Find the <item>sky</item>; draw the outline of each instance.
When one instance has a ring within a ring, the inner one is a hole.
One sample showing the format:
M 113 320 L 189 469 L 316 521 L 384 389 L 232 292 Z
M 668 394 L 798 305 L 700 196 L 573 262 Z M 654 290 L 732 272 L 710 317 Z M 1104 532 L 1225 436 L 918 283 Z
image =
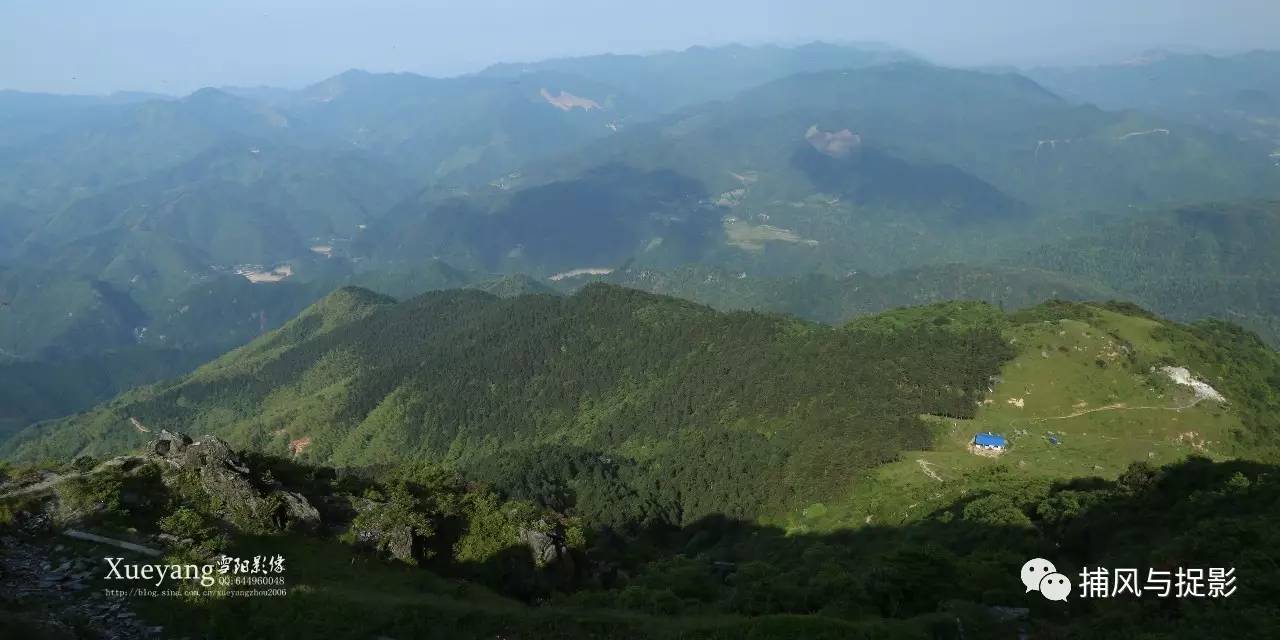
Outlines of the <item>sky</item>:
M 351 68 L 453 75 L 474 71 L 492 63 L 609 52 L 649 52 L 697 45 L 873 41 L 903 47 L 939 63 L 961 66 L 1082 64 L 1118 61 L 1150 48 L 1174 48 L 1222 53 L 1280 46 L 1280 0 L 943 0 L 532 0 L 518 1 L 472 0 L 256 1 L 126 0 L 0 0 L 0 89 L 68 93 L 105 93 L 131 89 L 182 95 L 204 86 L 303 86 Z

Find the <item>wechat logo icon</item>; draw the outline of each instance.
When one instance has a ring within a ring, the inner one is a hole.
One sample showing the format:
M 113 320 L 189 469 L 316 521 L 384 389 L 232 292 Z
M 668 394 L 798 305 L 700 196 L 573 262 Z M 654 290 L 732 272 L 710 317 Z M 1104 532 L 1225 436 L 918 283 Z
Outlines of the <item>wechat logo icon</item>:
M 1065 602 L 1072 589 L 1072 584 L 1069 578 L 1058 572 L 1053 563 L 1043 558 L 1035 558 L 1026 562 L 1022 567 L 1020 576 L 1027 592 L 1039 591 L 1046 599 Z

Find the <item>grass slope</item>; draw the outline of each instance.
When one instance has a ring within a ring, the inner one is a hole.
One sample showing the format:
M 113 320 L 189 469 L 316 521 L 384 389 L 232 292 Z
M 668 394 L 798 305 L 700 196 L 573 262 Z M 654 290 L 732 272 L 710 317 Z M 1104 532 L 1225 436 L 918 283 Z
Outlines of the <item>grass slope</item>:
M 821 530 L 874 523 L 896 525 L 918 520 L 942 507 L 1000 484 L 1021 486 L 1028 491 L 1079 477 L 1116 478 L 1133 463 L 1172 464 L 1193 455 L 1219 459 L 1241 457 L 1272 460 L 1274 448 L 1250 446 L 1245 423 L 1253 420 L 1252 393 L 1230 388 L 1232 376 L 1194 354 L 1206 346 L 1196 332 L 1123 308 L 1061 303 L 1015 313 L 1003 334 L 1018 349 L 972 419 L 933 418 L 934 440 L 928 449 L 904 452 L 899 460 L 876 469 L 852 485 L 845 499 L 832 504 L 816 504 L 790 516 L 789 525 L 793 530 Z M 1187 387 L 1173 383 L 1159 368 L 1167 365 L 1184 366 L 1228 397 L 1225 403 L 1199 398 Z M 1001 456 L 978 456 L 968 448 L 975 434 L 989 431 L 1005 436 L 1010 446 Z M 1255 341 L 1253 351 L 1266 360 L 1274 377 L 1280 358 Z M 1251 376 L 1274 396 L 1275 389 L 1265 376 Z M 1215 350 L 1229 352 L 1221 344 Z

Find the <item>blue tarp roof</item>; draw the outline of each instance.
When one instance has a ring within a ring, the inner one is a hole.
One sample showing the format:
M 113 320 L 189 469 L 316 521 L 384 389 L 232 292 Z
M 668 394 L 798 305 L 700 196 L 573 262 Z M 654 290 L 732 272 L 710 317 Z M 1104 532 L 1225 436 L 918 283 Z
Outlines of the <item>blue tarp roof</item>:
M 976 434 L 974 441 L 976 445 L 995 446 L 1004 447 L 1006 443 L 1005 437 L 988 432 Z

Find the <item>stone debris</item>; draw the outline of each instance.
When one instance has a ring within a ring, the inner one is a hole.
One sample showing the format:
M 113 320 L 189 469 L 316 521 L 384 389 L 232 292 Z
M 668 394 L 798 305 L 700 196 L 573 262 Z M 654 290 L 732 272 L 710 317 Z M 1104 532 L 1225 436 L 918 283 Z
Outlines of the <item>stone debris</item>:
M 1198 400 L 1211 400 L 1219 402 L 1226 402 L 1226 398 L 1208 384 L 1193 377 L 1189 370 L 1184 367 L 1165 366 L 1160 370 L 1176 384 L 1190 388 Z
M 91 637 L 106 640 L 154 640 L 167 637 L 164 627 L 145 624 L 130 607 L 126 599 L 109 597 L 91 585 L 92 578 L 102 575 L 96 559 L 78 556 L 63 558 L 67 547 L 35 544 L 13 536 L 0 537 L 0 600 L 8 601 L 11 610 L 23 611 L 29 619 L 41 625 L 54 634 L 70 637 Z M 51 563 L 50 557 L 60 558 Z
M 48 632 L 51 637 L 90 638 L 97 640 L 150 640 L 167 637 L 163 627 L 146 624 L 131 608 L 131 599 L 107 588 L 115 584 L 99 582 L 107 573 L 102 555 L 120 555 L 120 550 L 76 552 L 83 543 L 72 543 L 69 538 L 126 550 L 131 555 L 162 557 L 163 550 L 138 543 L 155 542 L 159 545 L 185 545 L 192 541 L 162 533 L 144 540 L 131 541 L 74 528 L 91 523 L 90 513 L 68 512 L 56 488 L 63 482 L 104 472 L 136 476 L 160 466 L 164 483 L 192 483 L 223 506 L 216 515 L 225 524 L 252 532 L 318 527 L 322 520 L 319 510 L 302 494 L 288 490 L 266 472 L 254 473 L 225 441 L 211 435 L 198 439 L 161 429 L 147 447 L 145 456 L 122 456 L 97 464 L 92 470 L 31 474 L 19 480 L 0 483 L 0 497 L 24 499 L 23 507 L 14 511 L 0 540 L 0 609 Z M 125 505 L 145 504 L 144 496 L 134 496 L 122 490 L 121 501 Z M 5 618 L 0 618 L 0 638 L 8 639 Z M 78 553 L 98 554 L 83 558 Z

